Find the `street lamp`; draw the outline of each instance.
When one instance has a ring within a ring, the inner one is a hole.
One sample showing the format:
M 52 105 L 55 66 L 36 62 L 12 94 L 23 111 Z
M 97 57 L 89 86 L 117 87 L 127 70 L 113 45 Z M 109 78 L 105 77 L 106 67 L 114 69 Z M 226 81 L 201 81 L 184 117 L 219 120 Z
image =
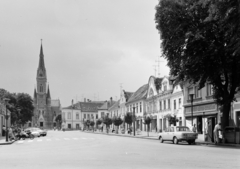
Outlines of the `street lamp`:
M 6 126 L 6 142 L 8 142 L 8 120 L 9 116 L 7 108 L 7 105 L 10 99 L 8 98 L 4 98 L 3 101 L 4 99 L 5 107 L 5 112 Z
M 133 107 L 133 125 L 134 135 L 135 137 L 135 107 Z
M 191 102 L 191 111 L 192 123 L 192 127 L 193 125 L 193 98 L 194 94 L 189 94 Z
M 72 131 L 73 129 L 73 98 L 72 100 Z

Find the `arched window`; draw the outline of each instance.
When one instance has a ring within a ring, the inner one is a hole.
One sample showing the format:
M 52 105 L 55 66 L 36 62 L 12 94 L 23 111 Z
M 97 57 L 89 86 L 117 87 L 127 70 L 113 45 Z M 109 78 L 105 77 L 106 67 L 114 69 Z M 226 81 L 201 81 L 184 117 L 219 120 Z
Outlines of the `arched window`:
M 40 86 L 40 92 L 43 92 L 43 87 L 41 83 Z

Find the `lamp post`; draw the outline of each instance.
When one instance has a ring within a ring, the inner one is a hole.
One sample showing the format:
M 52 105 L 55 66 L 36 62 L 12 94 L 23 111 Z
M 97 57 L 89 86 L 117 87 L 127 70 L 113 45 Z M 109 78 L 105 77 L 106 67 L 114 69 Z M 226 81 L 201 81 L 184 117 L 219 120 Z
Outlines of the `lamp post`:
M 9 116 L 7 108 L 7 105 L 10 99 L 8 98 L 4 98 L 3 101 L 4 99 L 5 107 L 5 112 L 6 126 L 6 142 L 8 142 L 8 120 Z
M 73 129 L 73 98 L 72 100 L 72 131 Z
M 135 107 L 133 107 L 133 129 L 134 131 L 133 132 L 135 137 Z
M 191 101 L 191 113 L 192 123 L 192 127 L 193 125 L 193 98 L 194 94 L 189 94 Z

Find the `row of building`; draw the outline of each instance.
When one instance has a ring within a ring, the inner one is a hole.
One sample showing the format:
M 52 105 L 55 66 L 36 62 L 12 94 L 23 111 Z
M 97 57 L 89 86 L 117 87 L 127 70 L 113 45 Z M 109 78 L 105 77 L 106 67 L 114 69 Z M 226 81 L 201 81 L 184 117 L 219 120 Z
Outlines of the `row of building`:
M 199 90 L 197 84 L 180 83 L 176 83 L 168 77 L 157 78 L 153 76 L 148 79 L 148 83 L 141 86 L 134 92 L 128 92 L 123 89 L 120 93 L 120 99 L 116 101 L 111 100 L 107 101 L 100 101 L 98 102 L 94 101 L 88 102 L 90 101 L 79 102 L 62 109 L 63 126 L 66 128 L 77 129 L 84 127 L 84 120 L 90 119 L 95 121 L 99 118 L 101 118 L 105 115 L 109 114 L 109 117 L 118 116 L 122 118 L 128 113 L 133 113 L 133 108 L 135 108 L 135 112 L 136 120 L 135 124 L 136 128 L 142 131 L 146 131 L 147 129 L 143 122 L 144 122 L 144 116 L 151 116 L 152 120 L 150 127 L 150 131 L 163 131 L 170 125 L 167 119 L 170 116 L 176 116 L 178 120 L 177 125 L 190 127 L 194 124 L 196 125 L 199 139 L 205 141 L 213 141 L 213 131 L 215 124 L 219 122 L 221 118 L 221 114 L 218 106 L 213 98 L 213 92 L 211 84 L 206 83 L 205 87 Z M 240 103 L 238 102 L 240 99 L 240 95 L 236 94 L 237 102 L 233 102 L 229 119 L 230 126 L 236 126 L 240 127 Z M 193 97 L 191 100 L 191 94 Z M 124 127 L 123 125 L 119 127 Z

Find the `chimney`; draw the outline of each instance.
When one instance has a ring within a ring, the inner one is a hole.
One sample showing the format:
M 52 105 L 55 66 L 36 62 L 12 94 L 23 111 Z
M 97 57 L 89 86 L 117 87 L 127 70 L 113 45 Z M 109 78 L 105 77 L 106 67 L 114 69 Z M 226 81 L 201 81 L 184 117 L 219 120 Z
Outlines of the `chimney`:
M 112 105 L 112 97 L 110 97 L 110 105 Z

